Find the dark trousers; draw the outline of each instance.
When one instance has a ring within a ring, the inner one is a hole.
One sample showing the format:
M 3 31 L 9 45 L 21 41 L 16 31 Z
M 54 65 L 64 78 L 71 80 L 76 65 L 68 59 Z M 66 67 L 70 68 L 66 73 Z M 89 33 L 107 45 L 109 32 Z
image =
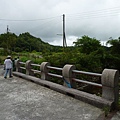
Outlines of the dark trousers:
M 12 69 L 6 69 L 5 72 L 4 77 L 6 78 L 8 73 L 9 73 L 9 77 L 13 76 L 12 75 Z

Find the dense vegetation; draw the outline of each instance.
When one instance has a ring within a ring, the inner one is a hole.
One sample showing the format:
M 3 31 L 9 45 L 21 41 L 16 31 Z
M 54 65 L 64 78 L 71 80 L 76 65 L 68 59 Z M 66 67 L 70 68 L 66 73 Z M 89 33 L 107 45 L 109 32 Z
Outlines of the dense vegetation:
M 25 62 L 29 59 L 33 61 L 34 63 L 39 64 L 42 62 L 46 62 L 44 61 L 50 62 L 51 66 L 57 67 L 61 67 L 61 68 L 66 64 L 71 64 L 75 65 L 77 70 L 81 70 L 86 71 L 100 73 L 102 72 L 104 68 L 116 69 L 120 70 L 120 36 L 118 39 L 114 39 L 110 38 L 107 42 L 110 46 L 111 47 L 103 46 L 101 45 L 100 41 L 94 38 L 91 38 L 87 36 L 83 36 L 79 38 L 74 42 L 74 46 L 72 46 L 64 48 L 60 46 L 54 46 L 44 42 L 39 38 L 37 38 L 33 36 L 28 33 L 23 33 L 18 36 L 12 33 L 6 33 L 0 35 L 0 62 L 2 65 L 5 58 L 8 54 L 12 56 L 12 58 L 19 56 L 21 61 Z M 86 91 L 92 93 L 92 94 L 101 95 L 101 89 L 96 89 L 96 87 L 89 85 L 77 84 L 77 89 L 84 91 Z M 80 78 L 79 79 L 87 80 L 95 82 L 100 83 L 100 79 L 93 79 L 89 76 L 88 76 L 80 75 L 82 76 L 75 76 Z M 59 84 L 63 84 L 63 81 L 57 79 L 52 77 L 51 81 Z M 36 75 L 36 77 L 41 77 L 38 75 Z M 55 72 L 57 71 L 53 71 L 51 72 Z M 120 105 L 120 101 L 119 99 L 119 103 Z
M 39 38 L 37 38 L 31 35 L 28 32 L 26 33 L 21 34 L 18 36 L 13 33 L 9 33 L 1 34 L 0 37 L 0 47 L 4 48 L 5 52 L 4 50 L 4 54 L 6 54 L 10 53 L 14 51 L 15 52 L 30 52 L 34 51 L 43 52 L 55 51 L 56 50 L 56 46 L 49 45 L 49 44 L 44 42 Z
M 107 44 L 111 45 L 111 47 L 102 46 L 100 42 L 100 41 L 95 38 L 91 38 L 87 36 L 81 36 L 83 37 L 77 39 L 74 43 L 74 46 L 63 48 L 60 46 L 54 46 L 44 42 L 39 38 L 37 38 L 31 35 L 27 32 L 28 33 L 23 33 L 18 36 L 13 33 L 5 33 L 0 35 L 0 54 L 1 56 L 5 56 L 9 54 L 13 56 L 14 58 L 17 54 L 18 55 L 24 60 L 31 59 L 36 63 L 43 62 L 41 61 L 46 61 L 50 62 L 52 66 L 55 66 L 62 67 L 66 64 L 74 64 L 78 70 L 81 70 L 95 72 L 103 72 L 101 71 L 105 68 L 109 68 L 116 69 L 120 70 L 120 36 L 118 39 L 114 39 L 110 38 L 111 39 L 107 40 Z M 0 62 L 2 62 L 2 58 L 0 56 Z M 42 56 L 41 58 L 38 56 Z M 28 57 L 32 56 L 31 57 L 31 58 Z

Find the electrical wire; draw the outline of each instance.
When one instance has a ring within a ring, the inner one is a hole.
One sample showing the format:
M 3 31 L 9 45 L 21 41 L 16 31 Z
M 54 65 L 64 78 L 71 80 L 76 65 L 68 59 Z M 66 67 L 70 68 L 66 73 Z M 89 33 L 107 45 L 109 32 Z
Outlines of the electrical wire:
M 16 21 L 20 22 L 20 21 L 24 22 L 37 21 L 43 21 L 51 19 L 54 19 L 59 17 L 61 16 L 56 16 L 54 17 L 45 18 L 39 19 L 25 19 L 27 20 L 23 19 L 17 19 L 19 20 L 15 19 L 3 19 L 1 18 L 0 20 L 5 21 Z
M 75 20 L 88 19 L 98 18 L 107 17 L 108 17 L 120 15 L 120 7 L 113 7 L 115 8 L 101 9 L 92 11 L 80 12 L 82 13 L 65 14 L 66 18 L 67 23 L 69 21 Z M 52 17 L 37 19 L 27 19 L 29 20 L 21 19 L 22 20 L 18 19 L 19 20 L 15 19 L 17 20 L 13 19 L 2 19 L 1 17 L 0 21 L 6 21 L 21 22 L 37 22 L 38 20 L 38 23 L 36 27 L 34 25 L 34 28 L 30 28 L 35 32 L 37 31 L 38 32 L 37 28 L 41 29 L 39 30 L 41 33 L 46 29 L 48 30 L 52 28 L 51 26 L 53 26 L 53 30 L 55 26 L 59 24 L 61 25 L 62 21 L 63 20 L 57 18 L 62 18 L 63 15 L 61 15 L 59 16 Z
M 115 16 L 120 14 L 120 7 L 116 7 L 112 8 L 104 9 L 93 11 L 84 12 L 71 14 L 67 14 L 67 20 L 83 19 L 88 19 L 95 18 L 106 17 Z
M 56 19 L 50 19 L 52 20 L 45 21 L 42 23 L 38 23 L 36 27 L 35 26 L 32 28 L 30 29 L 35 29 L 40 28 L 41 30 L 49 28 L 51 28 L 51 25 L 55 25 L 54 26 L 61 23 L 61 17 L 60 17 Z
M 92 11 L 88 11 L 79 13 L 68 14 L 70 13 L 66 14 L 69 16 L 73 16 L 74 14 L 74 16 L 78 15 L 82 15 L 93 14 L 97 14 L 102 12 L 106 12 L 107 11 L 108 12 L 109 11 L 113 12 L 111 11 L 117 11 L 120 12 L 120 7 L 120 6 L 118 7 L 111 8 L 105 9 L 100 9 Z M 118 11 L 118 10 L 119 10 L 119 11 Z
M 110 17 L 111 16 L 115 16 L 120 14 L 120 7 L 113 7 L 115 8 L 101 9 L 93 11 L 88 11 L 79 13 L 75 13 L 71 14 L 68 13 L 66 17 L 68 18 L 66 19 L 71 19 L 71 20 L 75 19 L 84 18 L 86 19 L 97 18 L 109 16 Z M 37 21 L 43 21 L 57 18 L 63 16 L 61 15 L 59 16 L 51 17 L 47 18 L 43 18 L 39 19 L 41 18 L 37 19 L 25 19 L 27 20 L 23 19 L 5 19 L 1 18 L 0 20 L 3 21 L 12 21 L 16 22 L 14 21 L 18 22 L 16 21 L 21 22 L 30 22 L 34 21 L 32 22 Z

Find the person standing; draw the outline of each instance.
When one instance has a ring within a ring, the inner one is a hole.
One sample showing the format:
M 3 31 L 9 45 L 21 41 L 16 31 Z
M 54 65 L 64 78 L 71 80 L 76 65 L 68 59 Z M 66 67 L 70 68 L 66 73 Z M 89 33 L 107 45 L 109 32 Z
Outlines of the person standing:
M 4 62 L 4 66 L 5 70 L 4 78 L 7 78 L 7 74 L 9 73 L 9 77 L 12 77 L 12 63 L 11 56 L 7 56 L 7 57 Z

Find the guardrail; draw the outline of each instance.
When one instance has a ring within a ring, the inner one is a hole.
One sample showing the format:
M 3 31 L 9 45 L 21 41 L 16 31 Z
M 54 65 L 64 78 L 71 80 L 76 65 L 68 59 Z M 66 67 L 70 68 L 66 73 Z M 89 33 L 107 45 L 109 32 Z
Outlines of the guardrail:
M 36 81 L 43 85 L 58 91 L 61 92 L 61 91 L 66 94 L 81 100 L 94 104 L 95 101 L 98 101 L 96 102 L 100 104 L 95 106 L 99 107 L 108 106 L 112 109 L 117 108 L 118 104 L 119 94 L 119 88 L 118 84 L 119 78 L 119 72 L 118 70 L 108 69 L 104 69 L 102 73 L 103 74 L 89 72 L 74 70 L 76 69 L 74 65 L 70 65 L 68 64 L 61 68 L 50 66 L 50 63 L 46 62 L 41 63 L 40 65 L 36 64 L 33 64 L 31 60 L 26 61 L 26 63 L 22 62 L 19 60 L 17 60 L 15 64 L 16 66 L 16 72 L 13 73 L 16 75 L 23 76 L 26 78 L 27 78 L 25 75 L 21 74 L 22 72 L 27 75 L 29 80 L 32 79 L 30 80 Z M 82 91 L 79 91 L 79 96 L 78 94 L 78 90 L 76 90 L 77 87 L 75 86 L 80 83 L 81 83 L 94 86 L 102 89 L 102 93 L 101 97 L 99 96 L 92 95 L 87 93 L 83 93 Z M 81 75 L 92 76 L 100 79 L 101 81 L 101 83 L 97 83 L 85 80 L 81 80 L 75 77 L 78 75 L 81 76 Z M 52 76 L 52 78 L 54 77 L 61 80 L 63 83 L 64 88 L 60 86 L 58 88 L 54 87 L 57 86 L 52 84 L 54 83 L 49 83 L 50 79 Z M 40 75 L 40 79 L 35 78 L 31 77 L 35 75 L 35 74 L 39 74 Z M 53 72 L 54 71 L 58 72 L 57 74 Z M 69 88 L 69 92 L 68 90 Z M 59 73 L 61 74 L 58 74 Z M 65 92 L 66 91 L 68 92 Z M 102 103 L 103 102 L 105 103 Z

